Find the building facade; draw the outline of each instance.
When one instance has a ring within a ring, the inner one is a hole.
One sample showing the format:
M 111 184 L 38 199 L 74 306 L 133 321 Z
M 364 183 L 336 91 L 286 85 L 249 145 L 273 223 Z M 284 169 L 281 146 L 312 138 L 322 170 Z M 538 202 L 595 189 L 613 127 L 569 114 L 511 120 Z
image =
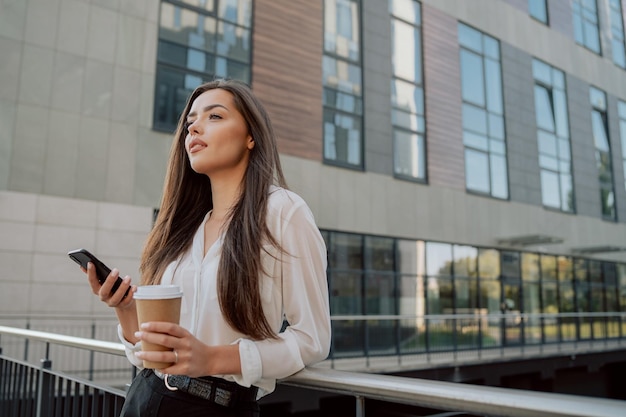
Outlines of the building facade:
M 332 315 L 414 315 L 514 311 L 523 313 L 626 312 L 626 88 L 623 0 L 318 0 L 2 0 L 0 10 L 0 314 L 106 314 L 66 252 L 83 246 L 136 280 L 139 255 L 159 203 L 173 129 L 189 92 L 202 81 L 224 76 L 247 81 L 266 106 L 274 123 L 287 181 L 310 205 L 328 245 Z M 334 352 L 350 354 L 401 349 L 402 341 L 381 337 L 380 346 L 364 341 L 361 322 L 336 321 Z M 567 326 L 551 334 L 542 322 L 528 327 L 527 332 L 493 337 L 494 345 L 569 337 Z M 379 320 L 377 333 L 403 339 L 392 321 Z M 594 337 L 591 322 L 587 332 L 578 328 L 573 337 Z

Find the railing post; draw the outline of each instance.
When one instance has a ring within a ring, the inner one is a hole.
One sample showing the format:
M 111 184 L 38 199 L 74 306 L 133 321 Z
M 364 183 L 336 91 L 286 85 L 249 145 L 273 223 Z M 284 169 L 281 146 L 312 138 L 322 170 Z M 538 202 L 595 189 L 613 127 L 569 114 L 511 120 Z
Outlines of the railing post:
M 357 396 L 355 397 L 356 401 L 356 410 L 355 417 L 364 417 L 365 415 L 365 398 L 362 396 Z
M 94 359 L 95 353 L 92 349 L 90 352 L 89 363 L 89 380 L 93 382 L 94 368 Z M 96 330 L 95 322 L 94 324 L 92 321 L 91 330 L 91 336 L 92 340 L 95 340 Z
M 53 383 L 52 375 L 46 371 L 51 369 L 52 363 L 49 359 L 49 343 L 46 343 L 46 353 L 45 358 L 41 360 L 41 366 L 39 371 L 39 375 L 37 391 L 36 416 L 39 417 L 46 417 L 51 415 L 52 409 L 51 399 L 53 395 Z
M 28 337 L 25 341 L 24 350 L 24 361 L 28 361 L 29 345 L 29 340 Z M 30 328 L 30 320 L 28 320 L 25 327 L 28 331 Z

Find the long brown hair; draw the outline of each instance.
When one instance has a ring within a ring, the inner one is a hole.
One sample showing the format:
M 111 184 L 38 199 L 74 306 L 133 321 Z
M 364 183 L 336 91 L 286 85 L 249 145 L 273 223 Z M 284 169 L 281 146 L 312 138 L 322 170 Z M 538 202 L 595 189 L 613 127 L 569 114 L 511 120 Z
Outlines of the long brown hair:
M 153 229 L 149 235 L 143 252 L 140 269 L 144 285 L 159 283 L 167 266 L 181 256 L 190 246 L 195 232 L 213 205 L 210 179 L 206 175 L 196 173 L 191 167 L 184 145 L 187 133 L 185 123 L 193 102 L 200 95 L 209 90 L 219 88 L 231 93 L 236 107 L 246 122 L 249 133 L 255 142 L 243 180 L 239 199 L 229 213 L 218 271 L 217 283 L 220 307 L 228 323 L 236 330 L 254 339 L 260 339 L 277 336 L 263 315 L 259 285 L 259 276 L 262 270 L 261 253 L 263 242 L 269 242 L 282 250 L 268 229 L 266 222 L 267 205 L 270 185 L 276 182 L 279 186 L 286 187 L 277 149 L 276 141 L 269 117 L 261 103 L 252 93 L 250 88 L 241 82 L 230 80 L 216 80 L 197 87 L 190 96 L 178 123 L 170 153 L 160 210 Z

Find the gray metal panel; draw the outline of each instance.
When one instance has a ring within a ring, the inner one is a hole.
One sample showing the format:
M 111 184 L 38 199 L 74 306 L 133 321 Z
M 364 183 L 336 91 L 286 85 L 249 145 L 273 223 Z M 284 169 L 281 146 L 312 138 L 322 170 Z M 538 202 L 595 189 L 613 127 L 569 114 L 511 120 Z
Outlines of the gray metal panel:
M 589 99 L 589 84 L 573 76 L 566 74 L 571 143 L 573 167 L 573 177 L 576 206 L 576 214 L 601 218 L 600 192 L 593 139 L 591 119 L 591 105 Z
M 388 175 L 393 175 L 393 144 L 391 122 L 391 94 L 390 81 L 392 77 L 391 26 L 391 22 L 387 2 L 375 2 L 367 1 L 362 3 L 362 30 L 363 88 L 364 110 L 363 134 L 364 142 L 364 164 L 367 171 Z
M 502 70 L 503 88 L 505 111 L 505 118 L 510 200 L 519 202 L 537 205 L 542 205 L 541 196 L 540 171 L 538 161 L 538 149 L 536 135 L 536 126 L 533 90 L 532 59 L 529 54 L 501 41 Z

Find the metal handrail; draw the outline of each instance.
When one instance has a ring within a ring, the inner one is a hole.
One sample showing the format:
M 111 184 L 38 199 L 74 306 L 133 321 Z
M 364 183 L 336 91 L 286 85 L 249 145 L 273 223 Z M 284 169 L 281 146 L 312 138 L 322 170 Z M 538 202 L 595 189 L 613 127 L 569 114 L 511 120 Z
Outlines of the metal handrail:
M 307 368 L 280 382 L 293 386 L 311 389 L 316 389 L 358 397 L 364 397 L 392 402 L 423 406 L 446 410 L 453 410 L 492 416 L 531 417 L 541 416 L 548 417 L 566 416 L 585 417 L 623 417 L 626 409 L 626 401 L 613 400 L 503 388 L 481 386 L 394 376 L 379 375 L 310 368 Z
M 622 417 L 626 408 L 626 401 L 613 400 L 501 388 L 391 376 L 330 370 L 310 367 L 278 382 L 287 385 L 354 396 L 357 400 L 357 416 L 363 415 L 363 398 L 371 398 L 390 402 L 431 407 L 436 409 L 460 411 L 491 416 L 532 417 L 539 415 L 550 417 Z M 124 348 L 122 344 L 9 327 L 0 325 L 0 335 L 8 335 L 116 355 L 124 355 Z

